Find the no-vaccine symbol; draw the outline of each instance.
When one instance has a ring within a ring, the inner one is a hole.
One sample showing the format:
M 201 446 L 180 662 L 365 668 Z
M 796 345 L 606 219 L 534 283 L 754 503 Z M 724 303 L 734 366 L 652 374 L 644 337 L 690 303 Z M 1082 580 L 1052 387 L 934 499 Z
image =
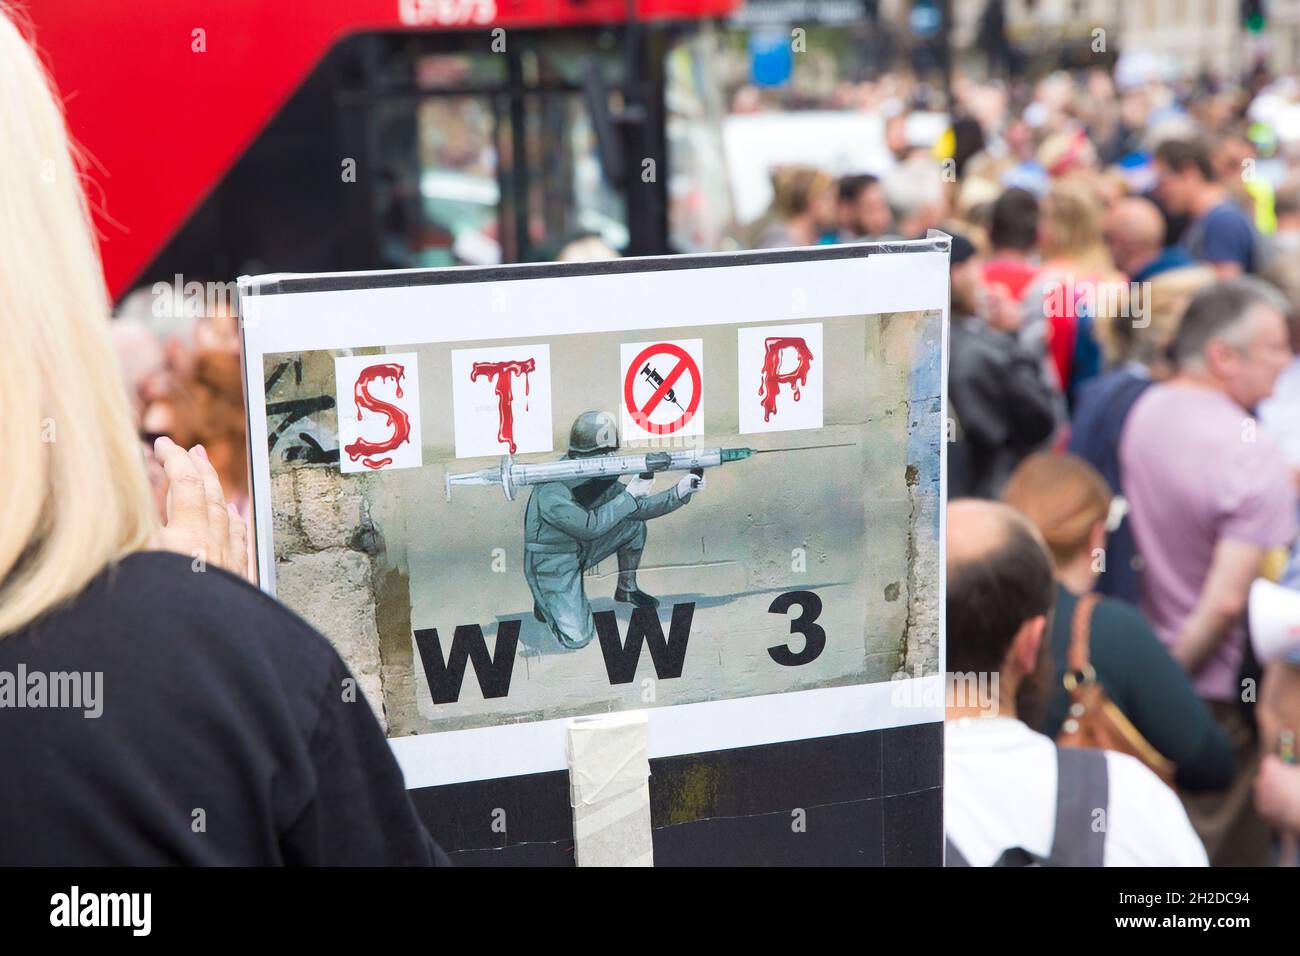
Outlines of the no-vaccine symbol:
M 625 436 L 632 439 L 650 438 L 668 435 L 703 435 L 702 385 L 703 381 L 703 340 L 695 339 L 670 342 L 644 343 L 625 343 L 620 348 L 623 400 L 623 428 Z
M 411 353 L 336 357 L 335 362 L 336 401 L 341 472 L 352 473 L 422 466 L 417 355 Z

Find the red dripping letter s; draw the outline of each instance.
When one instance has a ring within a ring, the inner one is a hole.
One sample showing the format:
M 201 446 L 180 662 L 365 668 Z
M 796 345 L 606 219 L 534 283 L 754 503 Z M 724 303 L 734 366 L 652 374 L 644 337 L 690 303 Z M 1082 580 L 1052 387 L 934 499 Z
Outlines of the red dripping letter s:
M 357 409 L 357 420 L 362 421 L 362 409 L 386 416 L 393 435 L 385 440 L 376 443 L 360 437 L 343 448 L 352 461 L 362 458 L 362 464 L 371 469 L 378 469 L 392 463 L 392 457 L 374 458 L 392 450 L 409 441 L 410 430 L 409 417 L 403 410 L 392 404 L 373 397 L 369 391 L 369 385 L 376 380 L 393 378 L 396 386 L 396 397 L 402 398 L 401 380 L 404 376 L 404 366 L 392 363 L 369 366 L 362 370 L 354 385 L 354 398 Z
M 759 394 L 764 411 L 764 422 L 777 412 L 777 397 L 782 383 L 792 386 L 793 400 L 797 401 L 801 398 L 800 388 L 806 384 L 813 357 L 804 339 L 799 337 L 774 337 L 765 339 L 765 352 Z M 787 349 L 793 349 L 797 357 L 795 368 L 789 372 L 781 373 L 780 368 L 782 352 Z

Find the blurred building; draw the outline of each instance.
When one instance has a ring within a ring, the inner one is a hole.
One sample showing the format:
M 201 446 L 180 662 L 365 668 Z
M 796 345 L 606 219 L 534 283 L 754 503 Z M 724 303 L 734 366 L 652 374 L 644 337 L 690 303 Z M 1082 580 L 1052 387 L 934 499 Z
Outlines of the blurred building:
M 961 52 L 963 62 L 978 62 L 988 53 L 990 18 L 995 16 L 1004 26 L 1005 36 L 1022 67 L 1036 72 L 1061 67 L 1075 67 L 1112 62 L 1116 52 L 1115 42 L 1123 4 L 1118 0 L 949 0 L 953 7 L 952 45 Z M 889 2 L 905 7 L 911 0 L 882 0 L 882 11 Z M 1106 31 L 1098 50 L 1097 30 Z
M 949 0 L 953 5 L 952 41 L 964 63 L 980 66 L 987 52 L 990 11 L 994 8 L 1009 43 L 1029 71 L 1113 63 L 1117 53 L 1140 54 L 1159 66 L 1161 74 L 1186 78 L 1206 74 L 1222 77 L 1234 76 L 1263 61 L 1275 72 L 1300 71 L 1300 0 L 1155 0 Z M 881 0 L 882 17 L 905 17 L 915 0 Z M 1245 19 L 1252 6 L 1260 16 L 1252 32 L 1245 29 Z
M 1125 50 L 1149 53 L 1165 61 L 1170 69 L 1180 76 L 1193 76 L 1204 72 L 1224 76 L 1240 71 L 1243 63 L 1244 45 L 1240 0 L 1127 0 L 1119 6 L 1119 38 Z M 1294 7 L 1293 0 L 1280 0 Z
M 1184 77 L 1207 72 L 1222 77 L 1237 75 L 1262 62 L 1275 74 L 1300 70 L 1300 0 L 1266 0 L 1253 4 L 1235 0 L 1128 0 L 1120 6 L 1120 41 L 1124 50 L 1146 52 L 1162 58 L 1170 71 Z M 1252 7 L 1258 17 L 1253 30 L 1246 29 L 1245 20 Z
M 1267 26 L 1258 40 L 1276 72 L 1295 72 L 1300 70 L 1300 0 L 1272 0 L 1267 6 L 1268 13 Z

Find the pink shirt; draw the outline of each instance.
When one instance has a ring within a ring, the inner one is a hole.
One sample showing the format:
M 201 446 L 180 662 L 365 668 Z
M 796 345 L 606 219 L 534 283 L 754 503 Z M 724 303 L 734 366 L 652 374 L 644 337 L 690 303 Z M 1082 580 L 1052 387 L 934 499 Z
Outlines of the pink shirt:
M 1296 493 L 1280 450 L 1257 426 L 1253 418 L 1222 392 L 1196 386 L 1163 384 L 1150 387 L 1134 406 L 1123 429 L 1119 451 L 1121 471 L 1138 553 L 1143 557 L 1142 610 L 1165 646 L 1174 645 L 1184 622 L 1196 604 L 1209 571 L 1216 542 L 1224 538 L 1270 549 L 1291 545 L 1297 530 Z M 1198 693 L 1206 699 L 1231 700 L 1240 696 L 1238 681 L 1245 639 L 1244 623 L 1235 625 L 1193 678 Z

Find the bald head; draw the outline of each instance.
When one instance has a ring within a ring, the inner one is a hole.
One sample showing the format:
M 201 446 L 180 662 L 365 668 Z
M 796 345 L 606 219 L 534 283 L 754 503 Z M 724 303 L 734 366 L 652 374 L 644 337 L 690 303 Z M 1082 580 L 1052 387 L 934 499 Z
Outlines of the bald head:
M 1166 228 L 1164 219 L 1158 208 L 1149 200 L 1139 197 L 1128 197 L 1115 202 L 1107 214 L 1104 224 L 1104 235 L 1117 267 L 1131 276 L 1159 254 L 1165 243 Z
M 1037 531 L 1024 516 L 1005 504 L 973 499 L 953 501 L 947 511 L 947 668 L 953 672 L 995 672 L 1001 669 L 1013 640 L 1024 622 L 1049 613 L 1054 599 L 1053 571 L 1047 550 Z
M 980 499 L 958 499 L 949 504 L 947 518 L 947 561 L 949 569 L 973 561 L 983 560 L 993 550 L 1005 544 L 1011 526 L 1021 522 L 1029 527 L 1026 519 L 1011 507 L 1001 503 Z

